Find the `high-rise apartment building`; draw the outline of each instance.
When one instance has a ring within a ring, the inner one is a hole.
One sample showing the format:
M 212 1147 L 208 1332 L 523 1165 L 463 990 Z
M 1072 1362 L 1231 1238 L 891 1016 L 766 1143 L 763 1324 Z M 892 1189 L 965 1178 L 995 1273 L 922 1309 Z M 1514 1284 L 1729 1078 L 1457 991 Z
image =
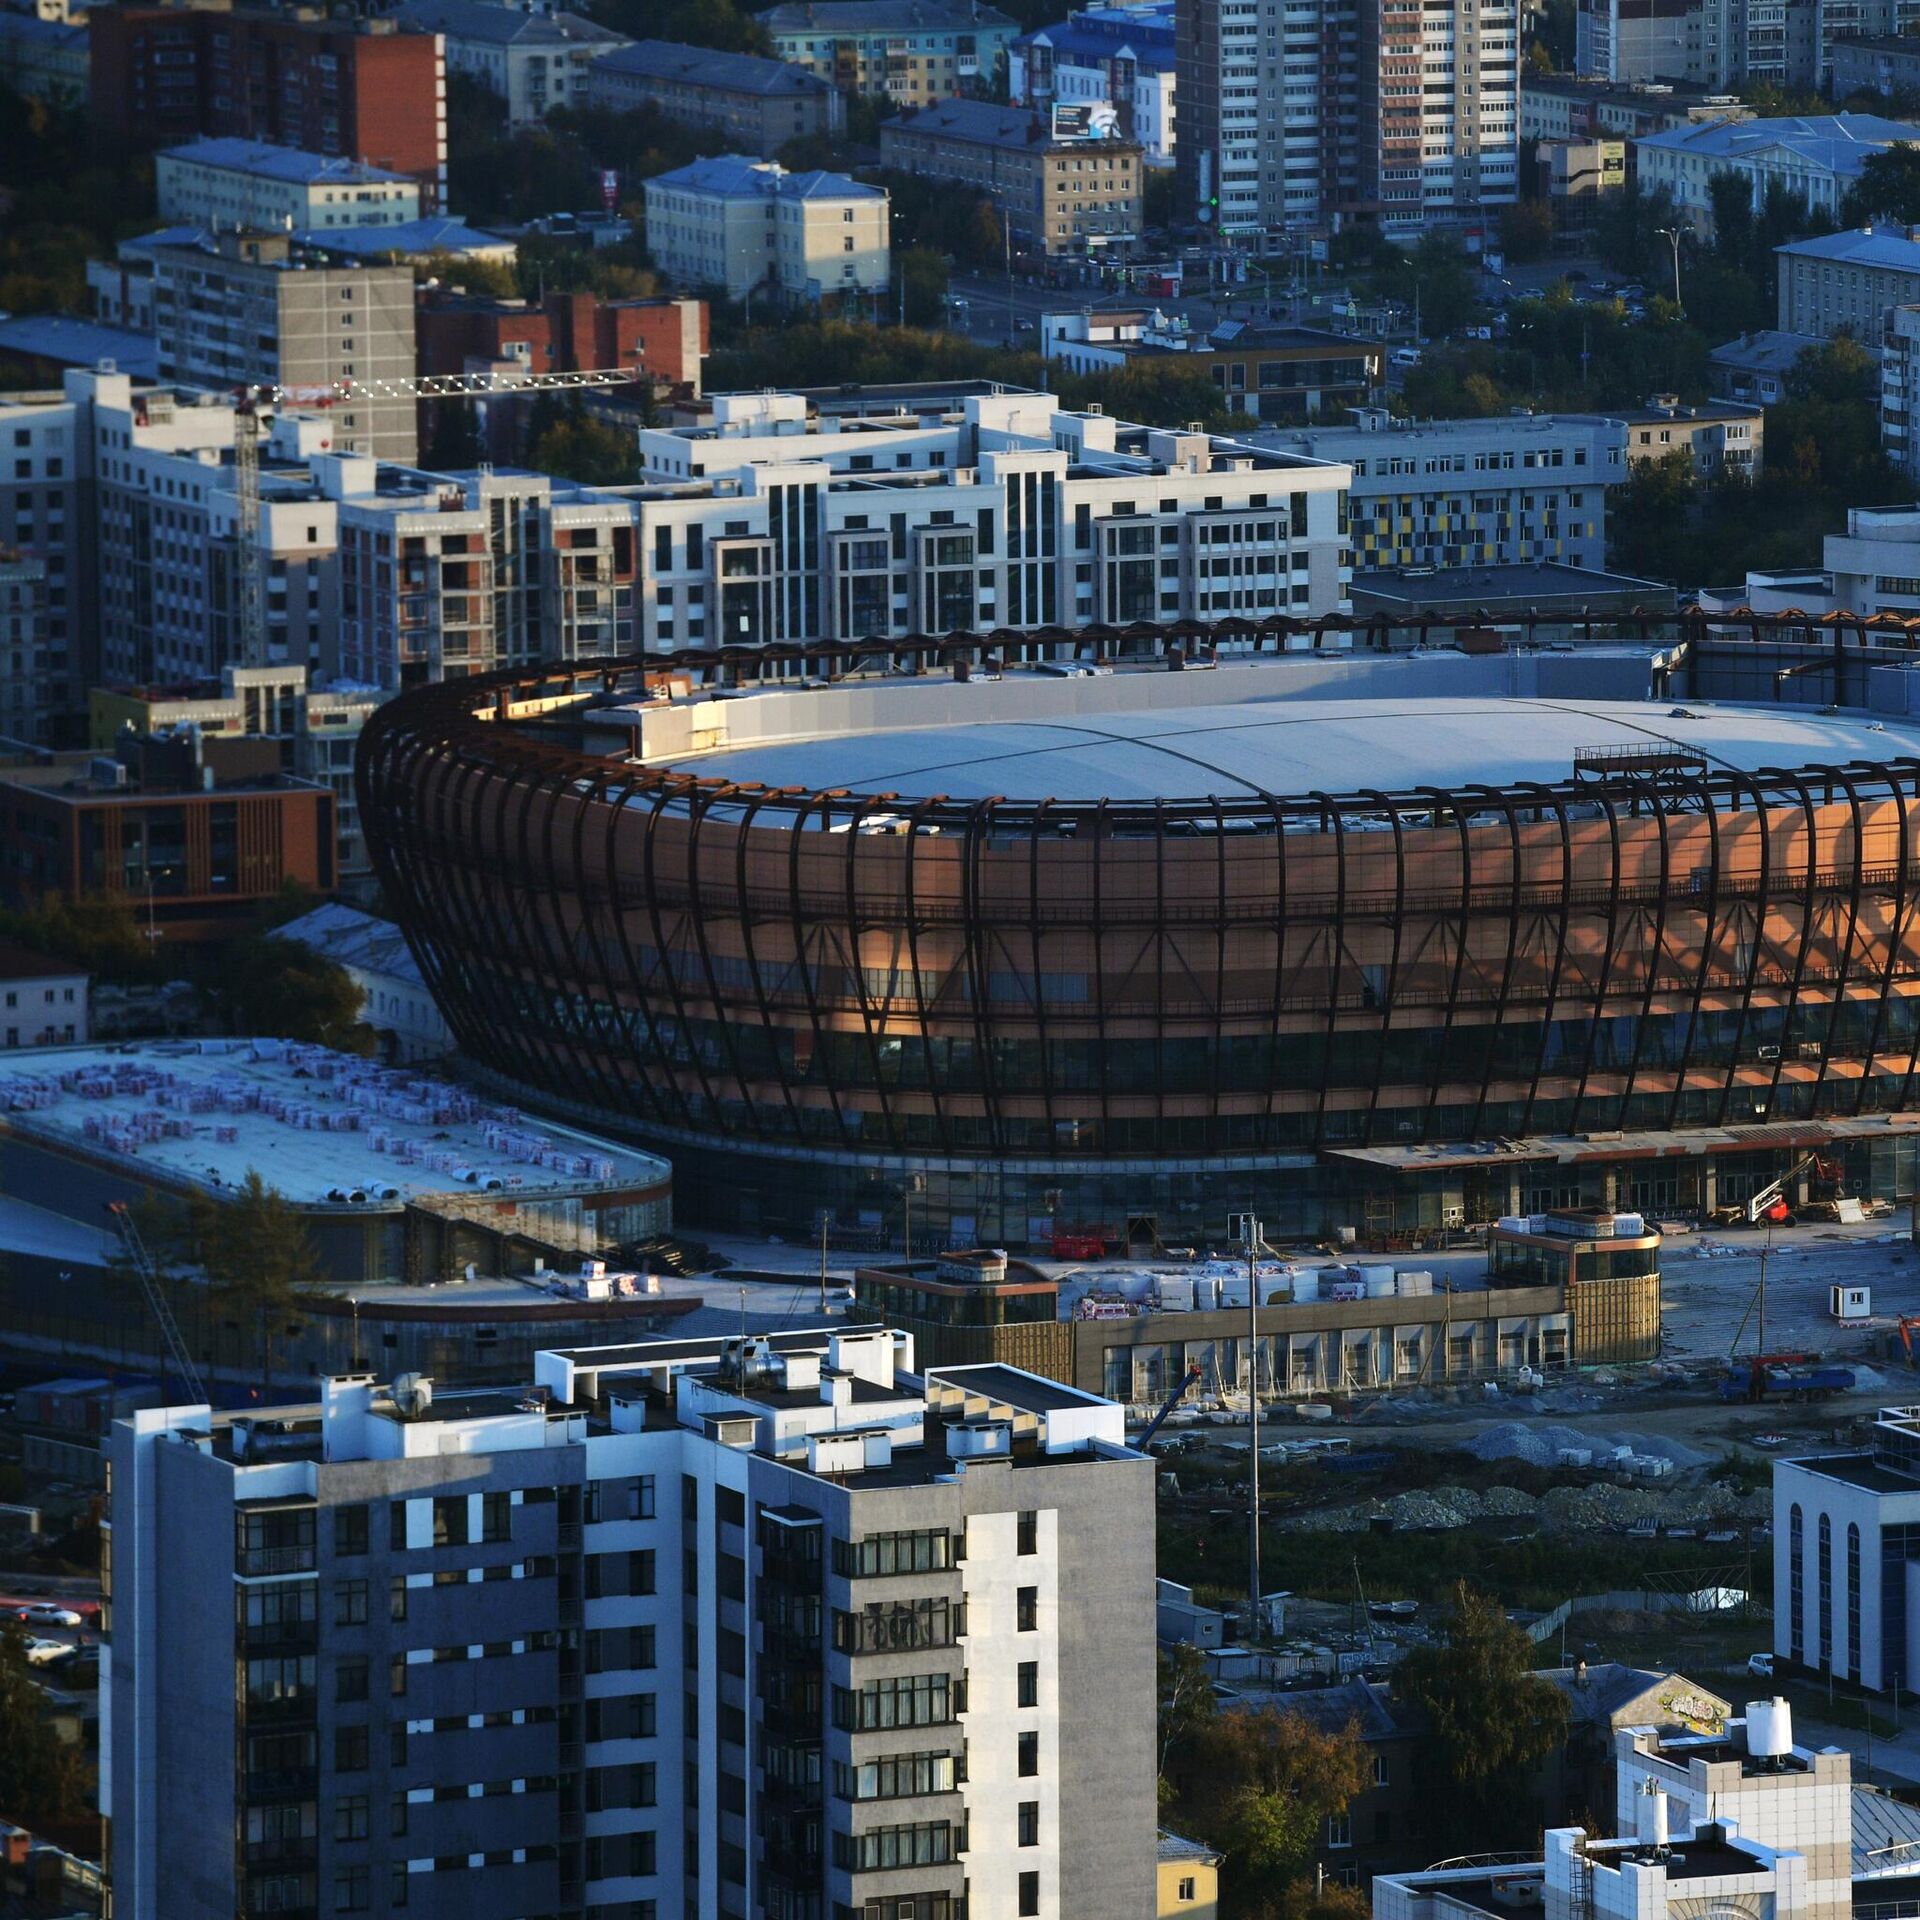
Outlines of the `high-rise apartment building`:
M 101 126 L 163 145 L 228 134 L 410 174 L 437 205 L 446 187 L 446 110 L 443 47 L 437 35 L 401 33 L 390 19 L 315 18 L 316 11 L 236 10 L 229 0 L 184 7 L 118 4 L 97 8 L 88 20 L 91 112 Z
M 747 1341 L 687 1339 L 538 1355 L 531 1389 L 435 1394 L 415 1379 L 329 1378 L 313 1408 L 213 1415 L 205 1406 L 151 1410 L 113 1431 L 103 1785 L 121 1911 L 369 1913 L 490 1920 L 582 1910 L 598 1919 L 958 1920 L 959 1914 L 1098 1920 L 1152 1912 L 1154 1879 L 1153 1522 L 1152 1464 L 1125 1446 L 1119 1406 L 999 1364 L 913 1371 L 910 1335 L 851 1327 Z
M 1471 221 L 1517 198 L 1518 22 L 1513 4 L 1477 7 L 1458 0 L 1427 6 L 1412 0 L 1180 0 L 1177 18 L 1181 128 L 1177 151 L 1181 206 L 1228 241 L 1263 249 L 1290 231 L 1372 221 L 1397 237 L 1412 236 L 1432 221 Z
M 335 446 L 406 463 L 417 457 L 416 406 L 406 392 L 376 393 L 374 382 L 412 379 L 415 371 L 414 277 L 410 265 L 366 266 L 306 252 L 283 232 L 224 232 L 213 236 L 159 237 L 142 246 L 153 267 L 153 312 L 162 378 L 227 390 L 248 386 L 325 387 L 346 380 L 366 389 L 328 412 Z
M 0 733 L 8 742 L 42 746 L 50 744 L 55 717 L 67 690 L 66 649 L 54 650 L 49 643 L 45 610 L 46 565 L 42 560 L 0 548 Z

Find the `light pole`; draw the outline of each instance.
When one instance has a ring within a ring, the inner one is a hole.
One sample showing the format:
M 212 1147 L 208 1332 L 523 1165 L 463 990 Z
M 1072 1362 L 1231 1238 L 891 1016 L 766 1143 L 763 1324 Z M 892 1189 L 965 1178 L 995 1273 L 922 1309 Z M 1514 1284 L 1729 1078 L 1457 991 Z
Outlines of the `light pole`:
M 1682 305 L 1680 274 L 1680 233 L 1678 229 L 1655 229 L 1656 234 L 1669 240 L 1672 253 L 1674 282 L 1674 301 L 1677 308 Z

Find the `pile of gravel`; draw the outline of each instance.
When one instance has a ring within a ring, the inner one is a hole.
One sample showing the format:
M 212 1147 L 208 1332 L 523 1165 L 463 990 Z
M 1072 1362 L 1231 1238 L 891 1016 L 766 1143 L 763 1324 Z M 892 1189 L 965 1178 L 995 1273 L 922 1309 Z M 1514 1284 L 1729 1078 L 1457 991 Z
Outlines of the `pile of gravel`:
M 1600 1434 L 1558 1423 L 1509 1421 L 1487 1428 L 1466 1444 L 1466 1451 L 1481 1461 L 1519 1460 L 1541 1468 L 1558 1467 L 1562 1450 L 1579 1450 L 1591 1454 L 1594 1467 L 1603 1465 L 1611 1451 L 1624 1446 L 1637 1455 L 1663 1457 L 1679 1472 L 1710 1464 L 1715 1457 L 1667 1436 L 1627 1432 Z

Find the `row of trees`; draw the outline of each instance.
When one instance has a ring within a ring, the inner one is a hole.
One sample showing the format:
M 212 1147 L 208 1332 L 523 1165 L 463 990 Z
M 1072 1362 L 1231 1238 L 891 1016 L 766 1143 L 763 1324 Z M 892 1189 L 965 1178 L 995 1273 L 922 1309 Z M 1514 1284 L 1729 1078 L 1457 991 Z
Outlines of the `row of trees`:
M 1328 1729 L 1281 1705 L 1221 1711 L 1198 1650 L 1181 1646 L 1161 1658 L 1159 1756 L 1162 1807 L 1169 1823 L 1217 1848 L 1223 1854 L 1223 1906 L 1232 1920 L 1357 1920 L 1367 1912 L 1364 1896 L 1333 1885 L 1315 1890 L 1311 1864 L 1322 1828 L 1374 1784 L 1372 1759 L 1357 1725 Z M 1485 1850 L 1534 1842 L 1540 1826 L 1532 1775 L 1566 1740 L 1570 1717 L 1565 1695 L 1531 1672 L 1531 1645 L 1493 1600 L 1463 1585 L 1456 1589 L 1446 1641 L 1412 1651 L 1393 1673 L 1395 1708 L 1422 1728 L 1416 1784 L 1432 1825 L 1425 1836 L 1437 1852 L 1456 1851 L 1463 1835 Z

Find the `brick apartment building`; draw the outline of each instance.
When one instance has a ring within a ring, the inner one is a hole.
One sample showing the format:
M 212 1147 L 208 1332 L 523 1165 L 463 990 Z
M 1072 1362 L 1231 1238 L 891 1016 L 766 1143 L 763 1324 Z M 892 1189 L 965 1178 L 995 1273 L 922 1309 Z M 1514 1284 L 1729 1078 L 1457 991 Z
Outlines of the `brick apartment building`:
M 119 4 L 97 7 L 89 17 L 91 109 L 98 126 L 165 146 L 205 136 L 236 136 L 359 161 L 410 176 L 421 184 L 423 209 L 438 207 L 444 197 L 446 158 L 444 51 L 439 36 L 401 33 L 391 21 L 323 19 L 313 13 L 240 11 L 227 4 L 163 7 Z

